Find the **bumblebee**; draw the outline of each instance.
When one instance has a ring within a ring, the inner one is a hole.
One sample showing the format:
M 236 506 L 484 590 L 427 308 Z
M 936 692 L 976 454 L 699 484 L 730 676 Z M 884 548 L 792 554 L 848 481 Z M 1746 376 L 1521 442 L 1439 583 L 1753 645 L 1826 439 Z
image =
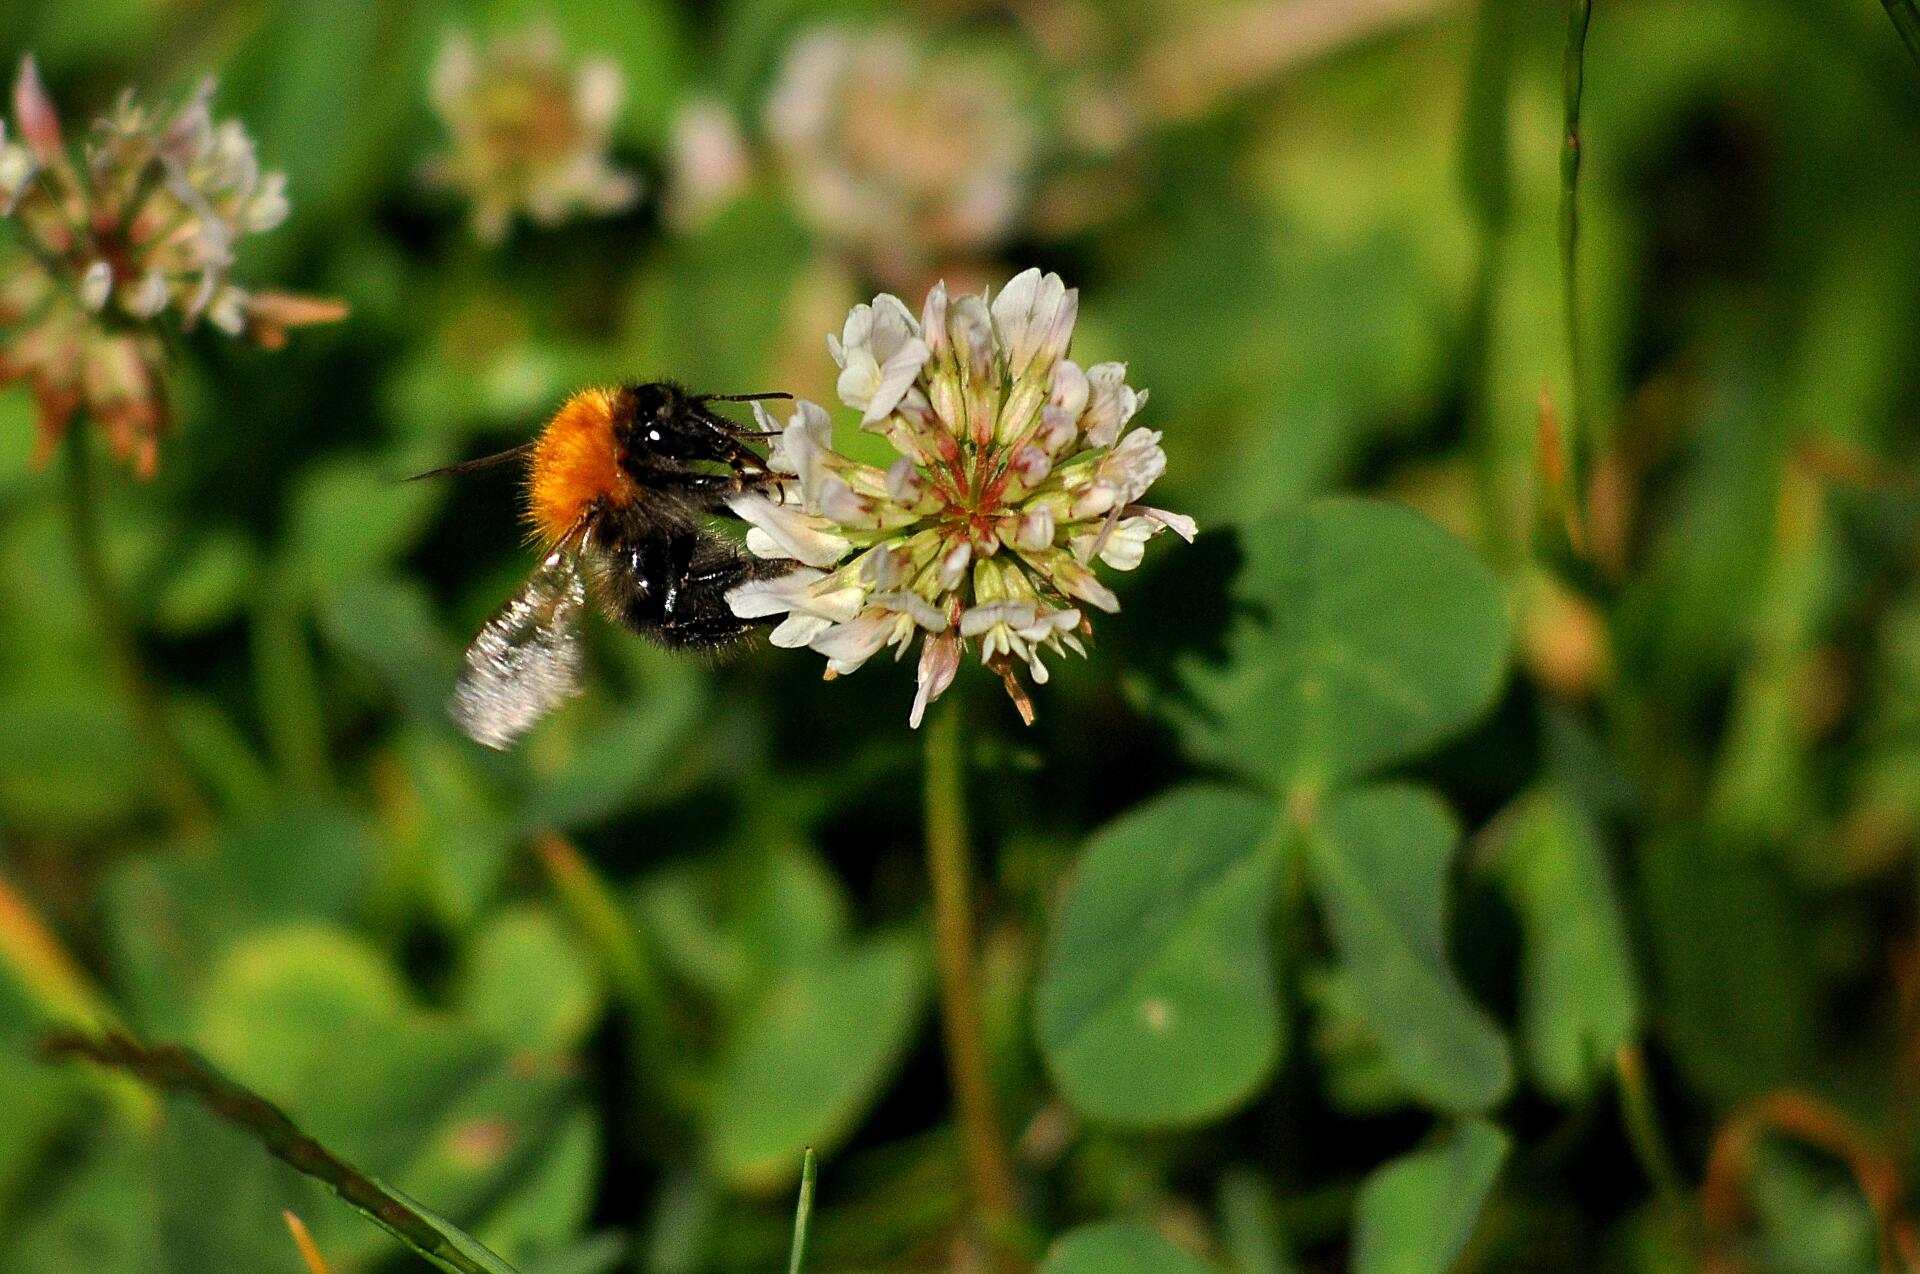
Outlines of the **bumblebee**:
M 635 633 L 668 648 L 712 652 L 724 648 L 764 621 L 736 618 L 725 600 L 729 590 L 748 581 L 785 574 L 793 564 L 756 560 L 706 522 L 730 496 L 770 486 L 777 480 L 748 442 L 761 437 L 716 414 L 711 404 L 786 398 L 786 394 L 698 395 L 665 381 L 581 390 L 566 401 L 532 441 L 514 450 L 418 475 L 430 477 L 520 461 L 526 465 L 527 517 L 543 558 L 524 584 L 485 624 L 467 649 L 451 702 L 452 717 L 475 741 L 503 751 L 558 704 L 579 691 L 582 654 L 579 621 L 590 605 Z

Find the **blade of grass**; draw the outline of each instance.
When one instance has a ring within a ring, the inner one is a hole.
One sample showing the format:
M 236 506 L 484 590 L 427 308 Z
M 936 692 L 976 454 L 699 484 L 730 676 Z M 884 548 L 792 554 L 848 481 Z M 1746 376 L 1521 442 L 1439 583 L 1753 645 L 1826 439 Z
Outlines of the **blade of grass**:
M 545 832 L 535 837 L 535 847 L 563 909 L 598 956 L 614 992 L 648 1021 L 664 1016 L 665 997 L 635 927 L 598 874 L 573 844 L 555 833 Z
M 48 1023 L 89 1030 L 106 1030 L 118 1026 L 118 1019 L 101 991 L 30 904 L 5 877 L 0 877 L 0 976 L 8 971 L 47 1019 Z M 150 1127 L 158 1114 L 158 1105 L 150 1092 L 119 1075 L 104 1078 L 107 1092 L 135 1126 Z
M 1513 218 L 1509 115 L 1518 7 L 1514 0 L 1481 0 L 1468 64 L 1458 169 L 1460 188 L 1475 225 L 1476 269 L 1468 312 L 1463 325 L 1460 360 L 1466 387 L 1465 410 L 1478 469 L 1483 525 L 1482 543 L 1497 565 L 1509 572 L 1524 563 L 1530 541 L 1512 493 L 1519 484 L 1512 443 L 1502 435 L 1493 395 L 1492 348 L 1493 305 L 1501 280 L 1504 243 Z
M 303 1221 L 291 1210 L 283 1210 L 282 1216 L 309 1274 L 333 1274 L 311 1236 Z
M 75 424 L 68 435 L 66 512 L 76 572 L 94 627 L 104 638 L 110 669 L 134 729 L 139 733 L 158 793 L 176 822 L 185 829 L 203 829 L 211 822 L 212 812 L 183 750 L 144 657 L 121 596 L 107 565 L 102 545 L 98 492 L 92 471 L 88 432 Z
M 1621 1113 L 1632 1150 L 1657 1191 L 1664 1206 L 1677 1215 L 1685 1214 L 1689 1196 L 1662 1131 L 1640 1048 L 1637 1044 L 1629 1043 L 1621 1046 L 1616 1055 L 1616 1069 Z
M 1883 0 L 1884 6 L 1916 65 L 1920 67 L 1920 9 L 1916 9 L 1915 0 Z
M 1578 282 L 1578 253 L 1579 233 L 1578 188 L 1584 149 L 1580 132 L 1586 43 L 1591 14 L 1591 0 L 1570 0 L 1567 37 L 1563 63 L 1564 126 L 1562 144 L 1559 226 L 1564 314 L 1570 378 L 1566 447 L 1572 499 L 1578 504 L 1586 480 L 1588 456 L 1591 450 L 1585 362 Z
M 683 1035 L 659 971 L 633 922 L 606 881 L 571 842 L 553 831 L 544 831 L 534 837 L 534 847 L 550 879 L 557 902 L 600 963 L 614 993 L 630 1017 L 632 1047 L 662 1097 L 681 1116 L 699 1109 L 702 1098 L 699 1078 L 687 1065 L 689 1050 L 676 1045 Z
M 799 1190 L 789 1264 L 789 1274 L 802 1274 L 813 1206 L 817 1174 L 817 1160 L 813 1148 L 809 1146 L 804 1151 L 802 1176 Z
M 333 786 L 325 712 L 314 655 L 306 629 L 304 604 L 296 590 L 282 583 L 264 590 L 256 603 L 252 624 L 254 672 L 261 722 L 273 760 L 286 784 L 306 795 L 326 795 Z M 286 574 L 284 568 L 271 576 L 277 580 Z
M 231 1080 L 190 1050 L 174 1045 L 147 1046 L 130 1035 L 113 1031 L 97 1035 L 63 1031 L 48 1038 L 42 1049 L 49 1060 L 84 1059 L 131 1075 L 155 1088 L 194 1096 L 220 1117 L 255 1136 L 269 1153 L 330 1188 L 337 1196 L 447 1274 L 516 1274 L 514 1268 L 445 1218 L 353 1166 L 301 1131 L 279 1107 Z
M 0 965 L 11 969 L 21 985 L 38 1005 L 53 1017 L 79 1027 L 98 1029 L 112 1026 L 116 1018 L 103 995 L 25 899 L 4 877 L 0 877 Z

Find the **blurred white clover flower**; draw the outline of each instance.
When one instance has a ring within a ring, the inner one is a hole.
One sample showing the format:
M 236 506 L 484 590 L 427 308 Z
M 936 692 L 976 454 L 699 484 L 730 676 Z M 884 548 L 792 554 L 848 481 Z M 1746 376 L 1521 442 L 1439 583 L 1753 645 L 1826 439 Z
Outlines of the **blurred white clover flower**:
M 999 64 L 974 54 L 932 50 L 896 31 L 866 32 L 826 29 L 806 34 L 792 46 L 764 108 L 764 130 L 802 214 L 821 234 L 857 256 L 882 279 L 911 279 L 930 258 L 988 248 L 1006 238 L 1027 195 L 1038 134 Z
M 538 25 L 523 31 L 495 35 L 480 44 L 464 31 L 446 36 L 431 75 L 429 98 L 451 135 L 452 151 L 429 162 L 425 176 L 430 184 L 457 190 L 470 201 L 472 230 L 485 242 L 502 240 L 517 213 L 549 227 L 577 214 L 604 215 L 630 208 L 641 193 L 637 176 L 613 167 L 608 156 L 613 128 L 625 95 L 624 76 L 611 59 L 593 57 L 571 66 L 557 32 Z
M 105 431 L 116 453 L 145 476 L 157 466 L 157 439 L 167 420 L 160 320 L 170 312 L 187 328 L 204 318 L 213 326 L 271 348 L 284 344 L 286 328 L 341 319 L 347 311 L 338 302 L 242 288 L 230 280 L 236 245 L 244 236 L 276 227 L 290 211 L 282 173 L 261 171 L 251 138 L 237 120 L 216 123 L 211 113 L 212 81 L 206 81 L 182 106 L 164 117 L 126 91 L 112 110 L 96 120 L 78 156 L 69 153 L 58 114 L 30 56 L 24 59 L 12 89 L 16 142 L 0 120 L 0 212 L 17 231 L 0 261 L 0 384 L 28 382 L 37 400 L 42 460 L 82 411 Z
M 754 177 L 754 161 L 748 143 L 728 106 L 712 98 L 694 96 L 676 109 L 669 126 L 666 187 L 662 200 L 668 219 L 680 229 L 694 229 L 706 223 L 717 211 L 748 188 Z
M 729 506 L 749 523 L 748 548 L 759 556 L 799 562 L 792 573 L 734 589 L 729 604 L 742 617 L 786 616 L 771 633 L 776 646 L 812 648 L 828 658 L 828 676 L 850 673 L 888 646 L 900 657 L 921 641 L 912 725 L 949 685 L 969 647 L 999 675 L 1025 720 L 1034 716 L 1019 670 L 1041 685 L 1049 678 L 1042 654 L 1084 650 L 1088 608 L 1115 612 L 1119 602 L 1092 569 L 1096 560 L 1122 571 L 1139 565 L 1146 541 L 1167 528 L 1190 540 L 1196 528 L 1190 518 L 1139 503 L 1167 463 L 1158 431 L 1127 427 L 1148 396 L 1128 386 L 1120 362 L 1083 368 L 1067 358 L 1079 297 L 1056 276 L 1030 268 L 999 292 L 949 298 L 944 281 L 930 291 L 918 318 L 892 294 L 855 307 L 829 349 L 840 369 L 838 395 L 901 454 L 886 470 L 854 461 L 833 449 L 828 413 L 817 404 L 801 401 L 769 450 L 769 466 L 788 477 L 776 492 L 734 496 Z M 762 429 L 778 427 L 757 403 Z

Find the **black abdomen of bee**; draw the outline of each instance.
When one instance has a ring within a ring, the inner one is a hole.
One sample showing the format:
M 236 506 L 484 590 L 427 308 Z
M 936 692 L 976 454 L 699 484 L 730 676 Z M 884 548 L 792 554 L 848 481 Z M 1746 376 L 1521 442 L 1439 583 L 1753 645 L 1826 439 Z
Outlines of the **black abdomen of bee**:
M 727 593 L 743 583 L 783 575 L 792 569 L 791 562 L 759 560 L 717 532 L 691 526 L 651 532 L 617 545 L 605 546 L 597 588 L 608 615 L 638 634 L 672 649 L 719 650 L 769 621 L 736 617 L 727 601 Z

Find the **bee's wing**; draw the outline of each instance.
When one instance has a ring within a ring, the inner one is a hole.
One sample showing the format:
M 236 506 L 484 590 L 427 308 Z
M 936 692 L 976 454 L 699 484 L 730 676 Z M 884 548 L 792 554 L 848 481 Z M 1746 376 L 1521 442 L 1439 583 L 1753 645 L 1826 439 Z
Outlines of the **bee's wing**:
M 578 692 L 582 652 L 578 623 L 588 595 L 577 550 L 562 548 L 551 553 L 507 603 L 487 621 L 466 652 L 450 706 L 453 718 L 472 739 L 503 751 L 557 705 Z

